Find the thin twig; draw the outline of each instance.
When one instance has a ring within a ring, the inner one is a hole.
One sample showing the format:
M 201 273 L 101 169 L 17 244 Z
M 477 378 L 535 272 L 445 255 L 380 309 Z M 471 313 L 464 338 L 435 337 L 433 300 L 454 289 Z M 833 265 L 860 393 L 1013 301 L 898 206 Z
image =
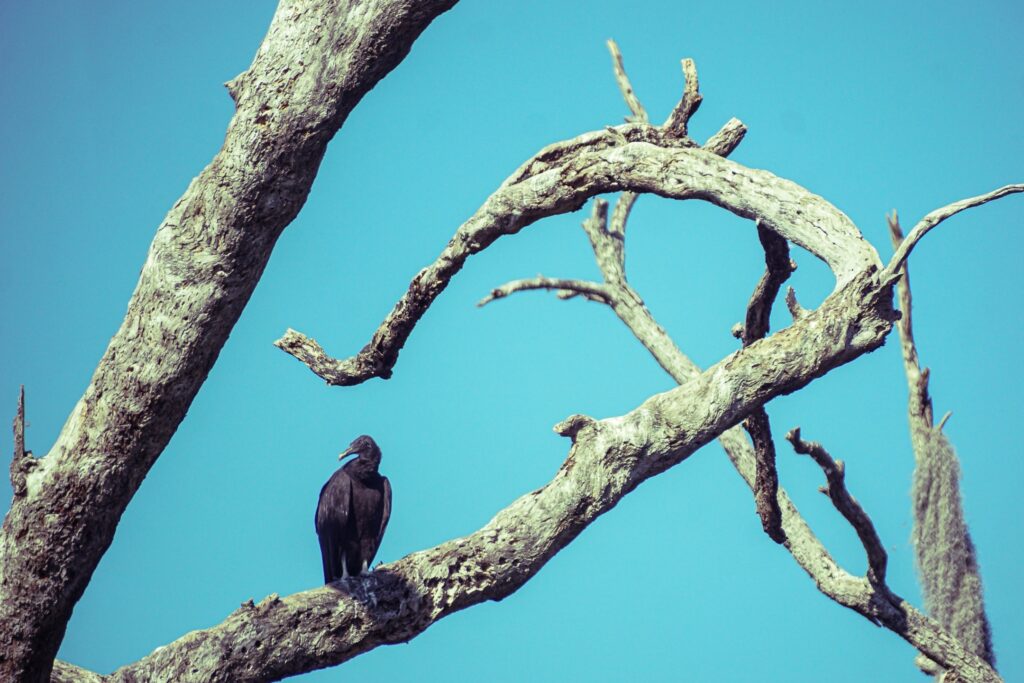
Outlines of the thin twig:
M 636 95 L 625 71 L 621 53 L 615 41 L 609 38 L 607 45 L 612 57 L 614 74 L 619 88 L 628 107 L 633 115 L 626 118 L 627 122 L 648 122 L 648 114 Z
M 833 459 L 820 443 L 801 440 L 800 427 L 791 430 L 786 437 L 797 453 L 808 455 L 818 464 L 825 474 L 828 484 L 824 491 L 829 497 L 836 508 L 854 528 L 866 552 L 869 566 L 867 576 L 870 582 L 879 587 L 885 587 L 887 560 L 887 553 L 868 515 L 848 491 L 845 484 L 845 470 L 844 463 Z
M 685 82 L 683 95 L 663 125 L 665 131 L 677 137 L 683 137 L 687 135 L 688 129 L 688 122 L 699 107 L 702 101 L 702 96 L 699 92 L 699 85 L 695 63 L 691 58 L 686 58 L 681 61 Z
M 933 406 L 929 392 L 929 372 L 921 369 L 913 332 L 912 317 L 912 299 L 908 263 L 902 263 L 902 279 L 897 284 L 898 303 L 902 315 L 897 324 L 905 372 L 909 388 L 909 403 L 908 408 L 911 418 L 912 432 L 916 425 L 929 430 L 933 425 Z M 886 217 L 894 250 L 898 252 L 904 241 L 904 237 L 895 208 L 891 214 Z
M 27 473 L 36 463 L 35 459 L 25 450 L 25 397 L 24 384 L 20 388 L 16 415 L 13 422 L 14 449 L 9 471 L 12 490 L 16 497 L 24 496 L 27 491 Z
M 559 297 L 565 299 L 580 295 L 589 300 L 607 304 L 612 296 L 605 285 L 598 283 L 580 280 L 552 278 L 540 276 L 534 278 L 511 281 L 494 289 L 485 297 L 478 302 L 476 306 L 481 307 L 495 300 L 504 298 L 516 292 L 532 290 L 551 290 L 556 291 Z
M 948 218 L 964 210 L 978 206 L 1011 194 L 1024 192 L 1024 184 L 1010 184 L 983 195 L 963 199 L 932 211 L 919 221 L 898 247 L 883 274 L 883 281 L 886 277 L 896 275 L 919 240 L 932 229 Z
M 808 311 L 800 305 L 797 299 L 795 291 L 793 287 L 788 287 L 785 299 L 786 304 L 793 320 L 796 321 L 800 319 L 806 315 Z
M 24 385 L 20 385 L 17 411 L 13 423 L 14 445 L 14 451 L 13 456 L 14 460 L 19 460 L 25 456 L 25 440 L 24 436 L 25 422 L 25 396 Z

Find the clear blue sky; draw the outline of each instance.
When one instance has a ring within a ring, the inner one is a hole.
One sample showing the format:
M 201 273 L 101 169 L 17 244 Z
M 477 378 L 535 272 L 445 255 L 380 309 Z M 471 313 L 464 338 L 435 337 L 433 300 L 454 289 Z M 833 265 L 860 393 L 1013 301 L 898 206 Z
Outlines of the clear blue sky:
M 666 115 L 681 91 L 680 57 L 696 58 L 705 100 L 690 129 L 701 140 L 734 115 L 751 128 L 733 159 L 801 182 L 848 213 L 884 256 L 890 252 L 883 213 L 897 206 L 907 225 L 939 205 L 1024 179 L 1022 5 L 1009 2 L 948 3 L 465 2 L 432 24 L 405 62 L 364 99 L 330 147 L 304 211 L 282 236 L 262 281 L 183 424 L 124 515 L 117 536 L 71 620 L 60 657 L 105 673 L 191 630 L 216 624 L 246 599 L 306 590 L 322 580 L 312 516 L 318 492 L 346 442 L 364 431 L 378 438 L 395 492 L 394 514 L 379 557 L 386 562 L 478 528 L 515 497 L 549 480 L 568 448 L 549 428 L 573 412 L 605 417 L 624 413 L 671 382 L 607 309 L 530 293 L 477 310 L 473 304 L 493 286 L 519 276 L 596 276 L 578 213 L 538 223 L 472 260 L 413 333 L 391 380 L 333 389 L 270 344 L 289 326 L 304 331 L 342 357 L 358 350 L 415 274 L 508 173 L 545 144 L 620 122 L 626 111 L 613 81 L 604 40 L 617 38 L 638 94 L 656 120 Z M 221 84 L 247 67 L 276 4 L 249 1 L 0 3 L 0 242 L 1 299 L 0 414 L 13 415 L 18 384 L 27 386 L 30 449 L 45 454 L 121 319 L 155 228 L 166 211 L 218 149 L 233 107 Z M 909 645 L 822 597 L 789 556 L 761 533 L 750 495 L 717 446 L 712 446 L 638 489 L 510 598 L 453 615 L 407 645 L 384 648 L 304 680 L 647 680 L 891 681 L 916 679 Z M 1024 200 L 1014 196 L 953 219 L 931 235 L 912 257 L 917 330 L 924 363 L 932 367 L 936 412 L 955 411 L 947 429 L 963 460 L 965 507 L 978 549 L 1001 669 L 1008 680 L 1024 680 L 1024 591 L 1021 586 L 1021 373 Z M 737 347 L 729 333 L 763 267 L 753 226 L 709 206 L 642 197 L 633 215 L 627 249 L 630 279 L 683 349 L 704 366 Z M 848 463 L 849 486 L 872 516 L 891 554 L 891 587 L 919 603 L 908 539 L 911 462 L 905 419 L 905 386 L 896 343 L 768 406 L 778 436 L 797 423 Z M 822 474 L 780 442 L 781 481 L 839 560 L 856 573 L 865 565 L 853 533 L 816 490 Z M 826 268 L 798 250 L 797 292 L 810 307 L 832 286 Z

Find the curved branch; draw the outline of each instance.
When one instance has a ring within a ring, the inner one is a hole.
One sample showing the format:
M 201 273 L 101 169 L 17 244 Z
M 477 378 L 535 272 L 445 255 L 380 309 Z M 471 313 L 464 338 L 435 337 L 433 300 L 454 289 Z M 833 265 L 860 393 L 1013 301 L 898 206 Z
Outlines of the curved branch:
M 960 200 L 930 212 L 917 223 L 904 240 L 899 245 L 885 270 L 886 276 L 895 276 L 898 272 L 918 242 L 933 228 L 948 218 L 964 210 L 978 206 L 1011 194 L 1024 192 L 1024 184 L 1010 184 L 985 194 Z
M 895 596 L 876 577 L 884 577 L 884 552 L 875 535 L 873 569 L 866 580 L 852 576 L 837 564 L 804 520 L 782 487 L 776 487 L 775 494 L 777 521 L 772 525 L 781 527 L 780 539 L 792 556 L 814 581 L 821 592 L 839 604 L 855 610 L 877 625 L 882 624 L 924 652 L 940 652 L 941 661 L 964 675 L 967 680 L 999 680 L 986 663 L 972 657 L 969 643 L 957 639 Z M 663 368 L 681 385 L 700 375 L 700 370 L 675 344 L 655 320 L 626 280 L 622 265 L 624 253 L 607 248 L 625 228 L 625 213 L 614 232 L 606 229 L 607 202 L 595 200 L 593 215 L 584 224 L 611 297 L 609 305 Z M 733 427 L 720 434 L 719 440 L 733 464 L 757 498 L 765 487 L 760 478 L 760 456 L 738 427 Z M 759 230 L 765 244 L 768 273 L 756 290 L 751 303 L 754 308 L 766 308 L 777 293 L 782 277 L 794 267 L 787 257 L 785 244 Z M 754 340 L 743 333 L 760 336 L 767 331 L 767 311 L 749 317 L 740 334 L 748 347 Z M 593 421 L 577 414 L 555 428 L 558 433 L 574 434 Z M 795 322 L 811 314 L 798 306 L 791 287 L 786 299 Z M 634 197 L 623 195 L 615 208 L 631 205 Z M 764 412 L 763 406 L 751 412 L 751 416 Z M 883 559 L 877 562 L 878 552 Z
M 381 567 L 367 578 L 343 581 L 284 598 L 273 596 L 256 605 L 245 604 L 216 627 L 191 633 L 111 675 L 109 681 L 189 678 L 207 681 L 251 681 L 272 679 L 337 664 L 378 646 L 407 641 L 443 617 L 482 601 L 502 599 L 520 587 L 597 517 L 607 511 L 643 481 L 675 465 L 772 397 L 796 390 L 835 367 L 878 347 L 892 327 L 889 289 L 868 272 L 828 298 L 821 307 L 787 329 L 735 353 L 682 386 L 650 398 L 627 415 L 598 421 L 575 415 L 557 428 L 574 441 L 567 458 L 550 483 L 514 501 L 479 531 Z M 856 579 L 841 578 L 849 605 L 873 613 L 894 607 L 871 604 Z
M 541 218 L 574 211 L 595 195 L 622 190 L 653 193 L 671 199 L 702 199 L 743 217 L 759 221 L 765 228 L 801 246 L 825 261 L 836 276 L 838 290 L 864 271 L 881 265 L 874 248 L 867 242 L 847 216 L 818 195 L 766 171 L 748 168 L 666 136 L 657 129 L 639 124 L 630 124 L 592 133 L 543 149 L 509 178 L 457 232 L 435 262 L 418 272 L 406 292 L 357 356 L 320 365 L 315 372 L 332 385 L 354 385 L 375 377 L 388 377 L 405 342 L 422 315 L 469 258 L 503 236 L 513 234 Z M 288 352 L 291 345 L 279 340 L 276 345 Z
M 185 415 L 261 275 L 277 238 L 304 204 L 327 144 L 362 96 L 405 57 L 414 41 L 434 18 L 455 4 L 455 0 L 370 0 L 347 12 L 339 2 L 282 0 L 250 68 L 226 85 L 237 106 L 221 149 L 172 208 L 157 231 L 121 327 L 113 337 L 88 386 L 46 458 L 37 459 L 12 504 L 0 535 L 0 681 L 46 681 L 71 613 L 113 537 L 122 512 Z

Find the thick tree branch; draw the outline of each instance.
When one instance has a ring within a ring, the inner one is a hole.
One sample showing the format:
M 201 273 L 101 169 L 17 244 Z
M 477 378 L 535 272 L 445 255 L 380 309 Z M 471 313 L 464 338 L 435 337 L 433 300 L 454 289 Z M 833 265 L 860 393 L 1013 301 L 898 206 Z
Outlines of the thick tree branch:
M 920 366 L 912 325 L 913 314 L 908 262 L 902 264 L 902 277 L 897 285 L 901 315 L 898 327 L 908 389 L 908 419 L 916 464 L 911 492 L 914 512 L 912 538 L 926 606 L 930 614 L 970 649 L 994 667 L 995 659 L 990 626 L 985 609 L 980 571 L 974 546 L 965 518 L 960 490 L 960 465 L 954 449 L 942 429 L 949 416 L 948 411 L 936 428 L 933 421 L 933 406 L 928 387 L 930 372 Z M 894 210 L 887 219 L 894 248 L 898 253 L 905 240 Z M 917 660 L 925 671 L 933 671 L 934 662 Z
M 249 69 L 227 85 L 237 107 L 220 152 L 192 183 L 158 228 L 123 323 L 111 341 L 89 385 L 47 456 L 38 460 L 15 497 L 0 534 L 0 681 L 46 681 L 72 609 L 111 541 L 122 512 L 187 411 L 261 275 L 278 236 L 303 205 L 328 142 L 363 95 L 400 62 L 432 19 L 455 4 L 455 0 L 371 0 L 351 6 L 328 0 L 283 0 Z
M 685 133 L 685 125 L 701 103 L 693 60 L 682 60 L 686 83 L 683 96 L 664 126 L 654 127 L 640 121 L 587 134 L 546 147 L 514 172 L 458 231 L 436 260 L 417 274 L 406 292 L 359 353 L 342 361 L 331 357 L 315 341 L 291 329 L 274 344 L 297 358 L 330 385 L 356 385 L 374 377 L 388 378 L 415 324 L 471 256 L 486 248 L 502 236 L 513 234 L 543 217 L 575 211 L 591 197 L 613 191 L 630 192 L 619 202 L 623 212 L 617 224 L 624 225 L 635 193 L 651 192 L 669 198 L 707 200 L 800 245 L 826 262 L 837 278 L 837 289 L 866 268 L 881 265 L 877 254 L 845 215 L 822 198 L 787 180 L 723 160 L 741 141 L 746 128 L 734 118 L 699 151 Z M 647 114 L 633 92 L 614 41 L 609 41 L 617 83 L 635 116 Z
M 787 432 L 786 439 L 790 442 L 797 453 L 809 455 L 823 471 L 829 484 L 821 489 L 830 499 L 836 508 L 855 530 L 865 550 L 868 560 L 868 580 L 880 588 L 885 586 L 887 562 L 887 554 L 870 518 L 853 496 L 848 491 L 845 484 L 845 466 L 843 462 L 834 460 L 820 443 L 802 440 L 799 426 Z
M 607 511 L 644 480 L 675 465 L 772 397 L 799 389 L 814 378 L 882 344 L 894 318 L 890 290 L 869 270 L 829 297 L 821 307 L 787 329 L 735 353 L 680 387 L 652 397 L 627 415 L 599 421 L 576 415 L 557 428 L 574 440 L 567 459 L 549 484 L 516 500 L 477 533 L 414 554 L 378 569 L 369 578 L 345 581 L 280 599 L 274 596 L 255 606 L 243 606 L 217 627 L 192 633 L 111 675 L 111 682 L 151 678 L 215 681 L 253 681 L 279 677 L 339 663 L 380 645 L 407 641 L 446 615 L 487 600 L 499 600 L 515 591 L 597 517 Z M 875 602 L 856 579 L 841 576 L 846 604 L 870 614 L 898 608 Z M 920 626 L 924 638 L 934 633 L 926 619 Z M 253 661 L 266 662 L 269 667 L 255 671 Z
M 919 240 L 933 228 L 948 218 L 960 212 L 989 202 L 1011 194 L 1024 192 L 1024 184 L 1010 184 L 985 194 L 960 200 L 930 212 L 918 222 L 904 240 L 900 243 L 885 270 L 886 276 L 897 274 Z
M 942 660 L 965 675 L 970 680 L 998 680 L 994 673 L 959 642 L 889 592 L 885 586 L 870 579 L 877 575 L 884 576 L 884 563 L 875 562 L 869 580 L 855 578 L 839 567 L 803 519 L 783 489 L 778 487 L 776 499 L 784 545 L 798 563 L 813 579 L 821 592 L 837 602 L 857 611 L 876 624 L 881 623 L 923 651 L 942 651 Z M 699 368 L 679 350 L 646 308 L 626 281 L 622 253 L 607 248 L 617 234 L 624 234 L 625 222 L 606 230 L 607 203 L 598 198 L 591 216 L 583 225 L 591 241 L 597 263 L 602 272 L 613 310 L 652 354 L 660 365 L 681 385 L 701 374 Z M 738 426 L 721 433 L 719 440 L 736 468 L 755 494 L 765 487 L 758 480 L 758 457 Z M 754 308 L 765 308 L 776 295 L 783 277 L 795 267 L 789 260 L 786 245 L 767 237 L 766 260 L 771 264 L 753 298 Z M 555 429 L 560 433 L 573 435 L 593 421 L 577 414 Z M 767 313 L 754 313 L 745 327 L 760 335 L 767 329 Z M 791 288 L 786 299 L 795 322 L 813 314 L 800 307 Z M 612 222 L 626 200 L 631 207 L 634 197 L 620 197 Z M 773 286 L 768 279 L 777 280 Z

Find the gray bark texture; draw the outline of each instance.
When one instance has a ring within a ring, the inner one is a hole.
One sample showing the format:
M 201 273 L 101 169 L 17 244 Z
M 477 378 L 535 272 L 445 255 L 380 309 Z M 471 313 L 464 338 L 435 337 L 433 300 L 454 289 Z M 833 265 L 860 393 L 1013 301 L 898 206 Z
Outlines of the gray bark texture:
M 674 466 L 717 437 L 753 491 L 767 530 L 831 599 L 892 630 L 962 681 L 998 681 L 995 671 L 960 639 L 892 593 L 884 584 L 885 552 L 865 512 L 845 489 L 842 465 L 795 433 L 793 444 L 810 452 L 828 477 L 831 498 L 861 536 L 872 569 L 866 577 L 851 576 L 834 561 L 774 478 L 767 403 L 882 345 L 899 316 L 892 306 L 893 289 L 913 242 L 886 268 L 849 218 L 822 198 L 787 180 L 724 159 L 742 140 L 746 128 L 734 118 L 701 147 L 687 135 L 687 123 L 701 102 L 694 62 L 683 60 L 684 94 L 663 125 L 655 127 L 629 84 L 618 49 L 611 45 L 616 76 L 632 113 L 629 123 L 547 146 L 515 171 L 455 233 L 436 261 L 419 272 L 363 350 L 345 361 L 331 358 L 316 342 L 292 330 L 276 343 L 332 385 L 348 385 L 391 375 L 402 347 L 427 309 L 473 254 L 547 216 L 574 211 L 599 193 L 624 192 L 611 216 L 600 199 L 585 226 L 604 278 L 601 284 L 540 277 L 498 287 L 482 303 L 528 289 L 556 289 L 565 299 L 577 296 L 609 305 L 680 386 L 649 398 L 624 416 L 601 419 L 572 414 L 554 429 L 572 441 L 566 459 L 550 483 L 517 499 L 475 533 L 417 552 L 362 576 L 287 596 L 247 602 L 214 627 L 191 632 L 106 676 L 53 660 L 72 609 L 112 539 L 122 511 L 183 417 L 263 271 L 277 236 L 302 207 L 327 143 L 363 94 L 401 60 L 429 21 L 455 3 L 392 0 L 344 3 L 283 1 L 250 69 L 228 84 L 237 107 L 221 152 L 193 183 L 159 228 L 126 316 L 84 394 L 47 457 L 34 459 L 19 439 L 24 410 L 19 408 L 12 476 L 16 495 L 0 536 L 0 681 L 268 681 L 341 663 L 381 645 L 408 641 L 448 614 L 514 593 L 587 526 L 647 479 Z M 703 372 L 681 353 L 626 280 L 623 239 L 629 211 L 638 193 L 708 201 L 756 223 L 765 246 L 768 272 L 751 301 L 741 348 Z M 785 255 L 788 241 L 805 248 L 830 266 L 837 282 L 831 295 L 815 310 L 805 311 L 789 296 L 793 324 L 767 337 L 769 311 L 788 270 Z M 767 445 L 752 447 L 737 426 L 751 417 Z
M 376 0 L 361 2 L 283 0 L 249 69 L 227 85 L 237 107 L 220 151 L 175 204 L 158 229 L 122 325 L 112 339 L 90 383 L 46 458 L 17 455 L 13 470 L 16 494 L 0 535 L 0 681 L 46 681 L 70 615 L 112 539 L 122 512 L 183 418 L 258 281 L 277 238 L 304 203 L 328 143 L 359 99 L 404 58 L 416 38 L 435 17 L 455 4 L 455 0 Z

